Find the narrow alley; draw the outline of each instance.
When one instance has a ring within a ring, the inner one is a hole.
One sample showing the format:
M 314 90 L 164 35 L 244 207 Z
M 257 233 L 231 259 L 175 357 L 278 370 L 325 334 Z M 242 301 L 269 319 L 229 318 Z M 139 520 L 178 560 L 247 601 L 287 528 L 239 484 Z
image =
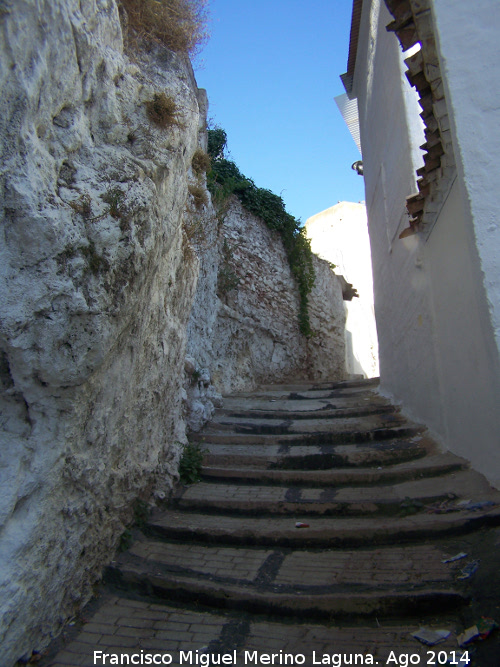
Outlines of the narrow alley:
M 488 635 L 488 617 L 498 616 L 498 588 L 500 580 L 495 560 L 500 538 L 500 495 L 463 459 L 438 449 L 424 428 L 409 421 L 377 392 L 377 380 L 334 383 L 303 383 L 261 387 L 258 391 L 229 397 L 203 432 L 193 437 L 206 449 L 201 483 L 178 487 L 174 500 L 134 531 L 132 546 L 115 559 L 97 598 L 39 664 L 54 667 L 111 664 L 414 664 L 497 665 L 499 643 L 496 635 L 466 643 L 465 633 L 483 617 L 483 634 Z

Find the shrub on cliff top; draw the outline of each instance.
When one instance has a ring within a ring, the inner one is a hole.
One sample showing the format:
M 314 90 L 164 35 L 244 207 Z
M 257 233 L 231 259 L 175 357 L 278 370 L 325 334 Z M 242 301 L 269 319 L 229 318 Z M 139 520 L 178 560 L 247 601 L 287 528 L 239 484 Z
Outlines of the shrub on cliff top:
M 121 0 L 121 4 L 127 13 L 128 24 L 139 36 L 162 44 L 172 51 L 187 53 L 192 56 L 198 52 L 207 40 L 207 23 L 208 19 L 207 0 Z

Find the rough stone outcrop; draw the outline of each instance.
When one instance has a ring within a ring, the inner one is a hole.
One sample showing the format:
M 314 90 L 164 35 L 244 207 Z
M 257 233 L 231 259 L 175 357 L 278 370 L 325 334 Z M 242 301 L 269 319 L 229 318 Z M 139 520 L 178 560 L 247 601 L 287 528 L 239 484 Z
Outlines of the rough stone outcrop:
M 115 0 L 49 0 L 38 2 L 18 0 L 4 3 L 0 11 L 1 46 L 0 99 L 1 174 L 0 315 L 1 442 L 0 447 L 0 641 L 3 664 L 8 665 L 40 645 L 90 596 L 91 586 L 112 554 L 137 499 L 167 493 L 176 472 L 181 440 L 186 439 L 181 392 L 187 325 L 199 266 L 183 228 L 191 224 L 186 209 L 192 156 L 198 145 L 199 123 L 198 92 L 188 60 L 161 49 L 133 63 L 124 55 L 119 17 Z M 144 103 L 163 90 L 176 101 L 179 123 L 163 130 L 149 121 Z

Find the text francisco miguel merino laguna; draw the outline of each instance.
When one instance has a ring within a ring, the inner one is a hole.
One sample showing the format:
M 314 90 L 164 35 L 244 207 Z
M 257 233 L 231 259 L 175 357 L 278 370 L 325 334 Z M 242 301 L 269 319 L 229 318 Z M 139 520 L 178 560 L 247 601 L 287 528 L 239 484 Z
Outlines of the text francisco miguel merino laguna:
M 175 656 L 179 665 L 199 665 L 206 667 L 213 665 L 304 665 L 307 657 L 303 654 L 284 653 L 281 649 L 278 653 L 262 653 L 256 650 L 244 650 L 237 660 L 236 650 L 224 654 L 214 653 L 207 653 L 191 650 L 178 652 Z M 94 665 L 170 665 L 174 659 L 171 653 L 152 653 L 142 649 L 137 652 L 130 654 L 107 653 L 99 650 L 94 650 Z M 313 651 L 309 658 L 313 665 L 330 665 L 334 667 L 341 667 L 345 665 L 378 665 L 372 654 L 349 653 L 341 654 L 321 654 Z M 394 657 L 394 665 L 403 665 Z M 391 664 L 390 658 L 385 664 Z

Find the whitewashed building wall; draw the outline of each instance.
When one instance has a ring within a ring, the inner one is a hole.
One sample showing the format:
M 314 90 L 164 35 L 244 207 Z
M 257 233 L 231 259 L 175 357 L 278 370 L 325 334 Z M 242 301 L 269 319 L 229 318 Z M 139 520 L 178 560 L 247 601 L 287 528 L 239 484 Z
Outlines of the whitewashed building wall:
M 435 0 L 431 3 L 432 21 L 444 85 L 452 147 L 457 170 L 436 202 L 433 223 L 424 231 L 400 240 L 399 235 L 409 224 L 404 200 L 417 191 L 415 170 L 423 164 L 419 146 L 425 142 L 417 93 L 406 80 L 404 58 L 397 38 L 385 28 L 393 19 L 382 0 L 363 0 L 351 97 L 357 97 L 374 276 L 375 308 L 378 332 L 382 391 L 393 395 L 414 418 L 426 423 L 449 449 L 467 458 L 493 482 L 500 485 L 500 375 L 499 352 L 500 320 L 500 232 L 495 197 L 498 178 L 497 154 L 500 147 L 500 88 L 495 70 L 496 36 L 499 26 L 494 2 L 457 3 L 450 0 Z

